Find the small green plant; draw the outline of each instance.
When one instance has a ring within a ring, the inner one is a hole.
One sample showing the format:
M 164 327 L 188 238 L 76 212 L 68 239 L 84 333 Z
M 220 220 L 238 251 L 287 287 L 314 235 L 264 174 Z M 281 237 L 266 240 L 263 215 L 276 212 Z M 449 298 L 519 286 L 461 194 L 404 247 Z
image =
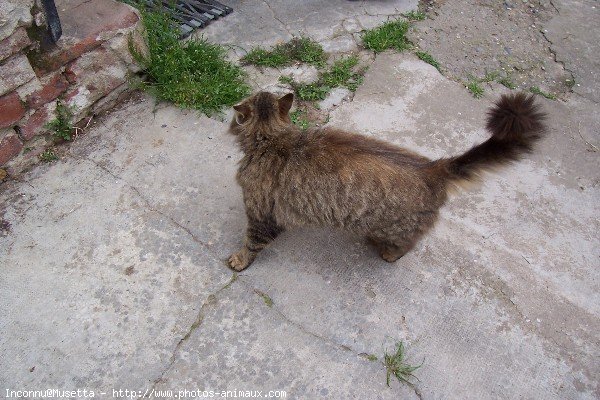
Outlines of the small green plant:
M 45 162 L 51 162 L 59 159 L 59 157 L 57 156 L 52 148 L 50 148 L 46 150 L 39 155 L 40 159 Z
M 378 360 L 378 357 L 373 354 L 367 354 L 366 358 L 368 358 L 366 359 L 372 362 L 374 362 Z
M 439 71 L 440 71 L 440 66 L 439 64 L 429 53 L 421 51 L 418 51 L 414 54 L 416 54 L 418 58 L 427 63 L 433 66 Z
M 331 90 L 331 87 L 323 85 L 319 83 L 305 84 L 301 83 L 297 83 L 292 86 L 297 94 L 299 99 L 303 100 L 310 101 L 324 100 L 327 96 Z
M 425 19 L 426 17 L 425 13 L 421 12 L 417 10 L 413 10 L 409 12 L 402 15 L 410 21 L 421 21 Z
M 353 55 L 341 58 L 333 63 L 330 68 L 320 73 L 320 75 L 317 81 L 309 84 L 295 82 L 292 77 L 283 76 L 279 78 L 280 82 L 291 85 L 300 100 L 311 101 L 324 100 L 331 90 L 336 87 L 345 87 L 352 91 L 356 90 L 363 80 L 363 76 L 366 71 L 364 68 L 357 71 L 356 67 L 360 61 L 357 56 Z
M 302 37 L 296 37 L 285 43 L 276 45 L 272 50 L 268 50 L 258 47 L 254 48 L 247 53 L 241 60 L 243 64 L 267 67 L 279 67 L 291 64 L 294 61 L 301 62 L 318 66 L 324 66 L 327 56 L 320 44 L 310 38 Z
M 158 99 L 171 102 L 180 107 L 196 109 L 208 115 L 220 112 L 224 106 L 231 106 L 247 95 L 251 88 L 244 82 L 245 74 L 242 68 L 227 61 L 225 48 L 202 39 L 179 40 L 179 31 L 171 18 L 163 13 L 152 12 L 140 7 L 148 46 L 148 52 L 142 52 L 130 42 L 130 50 L 134 58 L 143 68 L 148 77 L 147 81 L 139 83 L 140 87 L 154 94 Z
M 276 67 L 283 66 L 288 64 L 292 61 L 286 54 L 274 51 L 269 51 L 259 47 L 255 47 L 249 51 L 246 55 L 242 57 L 240 61 L 244 64 L 249 65 L 254 65 L 264 67 Z
M 384 366 L 386 367 L 387 375 L 386 384 L 390 387 L 390 380 L 391 376 L 395 376 L 400 382 L 411 384 L 410 378 L 415 376 L 412 373 L 423 365 L 412 366 L 405 363 L 404 345 L 402 341 L 396 342 L 396 348 L 394 353 L 390 354 L 386 351 L 384 355 Z
M 365 48 L 372 50 L 376 53 L 393 48 L 399 51 L 402 51 L 410 47 L 410 43 L 406 36 L 409 26 L 409 22 L 402 20 L 396 20 L 392 21 L 389 21 L 378 27 L 365 31 L 362 35 L 363 44 Z
M 291 58 L 298 61 L 318 66 L 323 66 L 327 58 L 327 57 L 321 45 L 312 39 L 304 37 L 297 38 L 294 38 L 284 45 L 284 49 L 289 53 Z
M 303 130 L 306 130 L 309 126 L 309 121 L 307 117 L 306 112 L 298 109 L 290 113 L 290 118 L 293 124 L 297 125 L 299 127 Z
M 483 96 L 484 90 L 482 86 L 480 85 L 478 81 L 474 80 L 470 80 L 467 84 L 466 86 L 467 88 L 472 94 L 475 98 L 480 98 Z
M 535 86 L 531 87 L 530 88 L 530 92 L 535 94 L 540 95 L 548 99 L 552 100 L 556 100 L 557 98 L 555 95 L 542 91 L 539 87 Z
M 274 304 L 272 299 L 265 293 L 256 289 L 255 288 L 255 293 L 260 296 L 268 307 L 272 307 L 273 305 Z
M 53 136 L 57 139 L 61 139 L 67 141 L 72 140 L 72 132 L 74 128 L 72 124 L 73 112 L 72 108 L 66 105 L 59 100 L 56 103 L 55 119 L 51 120 L 51 121 L 44 125 L 44 127 L 52 132 Z
M 516 89 L 517 87 L 517 85 L 513 83 L 513 81 L 507 76 L 506 76 L 498 79 L 497 82 L 509 89 Z
M 335 62 L 333 64 L 330 69 L 323 73 L 320 80 L 326 85 L 332 88 L 343 86 L 354 92 L 362 82 L 365 69 L 355 72 L 355 68 L 359 62 L 359 58 L 355 55 L 350 56 L 341 58 Z
M 499 73 L 495 71 L 491 71 L 493 72 L 487 72 L 484 77 L 481 81 L 487 83 L 492 82 L 497 80 L 499 76 Z

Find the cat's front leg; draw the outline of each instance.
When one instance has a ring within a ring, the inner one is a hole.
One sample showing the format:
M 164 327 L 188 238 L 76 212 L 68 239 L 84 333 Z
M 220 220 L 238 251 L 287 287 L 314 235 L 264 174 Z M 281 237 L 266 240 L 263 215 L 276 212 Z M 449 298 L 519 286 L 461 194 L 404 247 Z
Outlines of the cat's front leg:
M 248 218 L 248 227 L 246 235 L 244 247 L 229 257 L 228 262 L 230 267 L 237 271 L 241 271 L 248 267 L 254 260 L 259 252 L 263 249 L 281 233 L 284 229 L 277 225 L 271 216 L 262 219 Z

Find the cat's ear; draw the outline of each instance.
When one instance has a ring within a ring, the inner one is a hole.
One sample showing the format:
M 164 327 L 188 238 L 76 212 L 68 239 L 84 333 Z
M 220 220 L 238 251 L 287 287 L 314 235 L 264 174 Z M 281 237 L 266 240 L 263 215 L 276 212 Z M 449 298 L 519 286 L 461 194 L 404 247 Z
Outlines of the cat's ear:
M 280 113 L 283 115 L 287 115 L 292 106 L 294 98 L 294 97 L 293 93 L 289 93 L 285 95 L 278 99 L 278 104 Z
M 241 103 L 234 105 L 233 108 L 236 112 L 235 118 L 237 123 L 241 125 L 249 116 L 250 114 L 250 108 L 248 104 L 244 103 Z

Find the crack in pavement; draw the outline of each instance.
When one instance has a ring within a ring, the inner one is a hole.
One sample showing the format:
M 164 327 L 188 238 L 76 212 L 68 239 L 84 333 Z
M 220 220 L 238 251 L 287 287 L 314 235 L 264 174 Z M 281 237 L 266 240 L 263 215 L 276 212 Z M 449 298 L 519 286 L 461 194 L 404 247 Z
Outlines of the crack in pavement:
M 329 345 L 330 346 L 340 349 L 346 352 L 350 352 L 357 356 L 358 358 L 366 363 L 373 363 L 361 355 L 370 353 L 360 352 L 347 345 L 339 343 L 332 339 L 318 334 L 309 330 L 301 324 L 293 320 L 284 313 L 273 303 L 269 308 L 275 312 L 283 321 L 299 330 L 303 333 Z M 264 293 L 242 278 L 238 278 L 239 282 L 245 286 L 259 297 Z M 422 395 L 418 387 L 413 383 L 409 383 L 408 385 L 414 392 L 417 397 L 422 400 Z M 383 361 L 379 360 L 379 362 L 387 371 L 387 369 Z
M 202 323 L 206 313 L 207 308 L 216 304 L 218 295 L 229 288 L 237 281 L 244 285 L 259 297 L 260 291 L 252 285 L 239 277 L 237 273 L 233 273 L 232 278 L 223 286 L 208 296 L 201 306 L 195 320 L 190 326 L 186 333 L 177 343 L 170 357 L 167 365 L 162 371 L 159 376 L 152 381 L 152 385 L 146 392 L 154 390 L 156 386 L 163 381 L 166 374 L 170 371 L 176 360 L 177 354 L 185 343 Z M 176 221 L 170 216 L 156 209 L 137 188 L 132 185 L 125 179 L 117 175 L 101 164 L 94 160 L 87 157 L 77 157 L 71 154 L 67 155 L 72 159 L 78 161 L 89 161 L 98 168 L 107 173 L 113 178 L 125 183 L 126 187 L 131 190 L 142 200 L 149 211 L 155 212 L 163 216 L 185 232 L 196 242 L 200 244 L 208 251 L 211 256 L 215 257 L 209 246 L 199 239 L 187 228 Z M 299 330 L 303 333 L 331 346 L 354 354 L 360 359 L 370 363 L 372 362 L 361 356 L 362 352 L 360 352 L 347 345 L 339 343 L 332 339 L 318 334 L 309 330 L 301 324 L 293 320 L 285 314 L 279 308 L 272 306 L 271 308 L 279 318 Z M 408 385 L 419 399 L 422 399 L 420 391 L 414 384 Z M 381 365 L 385 368 L 385 364 L 380 361 Z
M 176 357 L 184 343 L 185 343 L 202 323 L 206 314 L 206 311 L 209 307 L 217 304 L 217 295 L 231 287 L 238 279 L 238 274 L 233 273 L 232 278 L 223 286 L 211 294 L 207 296 L 206 300 L 201 305 L 195 320 L 190 326 L 185 335 L 177 343 L 170 357 L 167 365 L 160 374 L 159 377 L 155 378 L 150 388 L 145 393 L 149 391 L 152 392 L 158 384 L 164 381 L 164 377 L 171 369 L 176 361 Z M 145 396 L 141 396 L 137 398 L 142 398 Z
M 135 193 L 144 204 L 148 211 L 153 212 L 162 216 L 172 223 L 173 225 L 187 233 L 191 237 L 193 241 L 197 243 L 208 252 L 215 262 L 220 260 L 217 254 L 215 254 L 211 247 L 206 243 L 197 237 L 190 229 L 186 227 L 169 215 L 153 206 L 147 198 L 142 194 L 138 188 L 134 186 L 127 180 L 115 174 L 103 165 L 88 157 L 77 157 L 71 154 L 67 156 L 77 161 L 87 160 L 103 171 L 107 173 L 112 177 L 124 183 L 126 187 Z
M 281 24 L 284 29 L 290 36 L 294 37 L 294 35 L 289 29 L 287 25 L 277 16 L 275 12 L 272 8 L 267 0 L 263 0 L 263 2 L 267 7 L 271 13 L 273 18 Z

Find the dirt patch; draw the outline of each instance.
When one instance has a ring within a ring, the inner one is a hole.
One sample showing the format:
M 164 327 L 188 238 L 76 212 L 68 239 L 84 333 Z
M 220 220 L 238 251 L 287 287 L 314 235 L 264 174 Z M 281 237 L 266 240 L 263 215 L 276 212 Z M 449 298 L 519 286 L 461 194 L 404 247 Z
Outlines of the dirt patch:
M 563 65 L 555 60 L 555 56 L 545 35 L 544 24 L 558 13 L 550 0 L 452 0 L 425 0 L 420 3 L 420 11 L 427 13 L 427 19 L 414 23 L 414 29 L 409 34 L 412 41 L 440 63 L 442 72 L 450 78 L 463 82 L 469 81 L 472 77 L 481 79 L 488 75 L 497 75 L 496 81 L 506 77 L 516 88 L 529 90 L 530 87 L 540 87 L 543 91 L 562 97 L 570 91 L 574 83 L 572 75 Z

